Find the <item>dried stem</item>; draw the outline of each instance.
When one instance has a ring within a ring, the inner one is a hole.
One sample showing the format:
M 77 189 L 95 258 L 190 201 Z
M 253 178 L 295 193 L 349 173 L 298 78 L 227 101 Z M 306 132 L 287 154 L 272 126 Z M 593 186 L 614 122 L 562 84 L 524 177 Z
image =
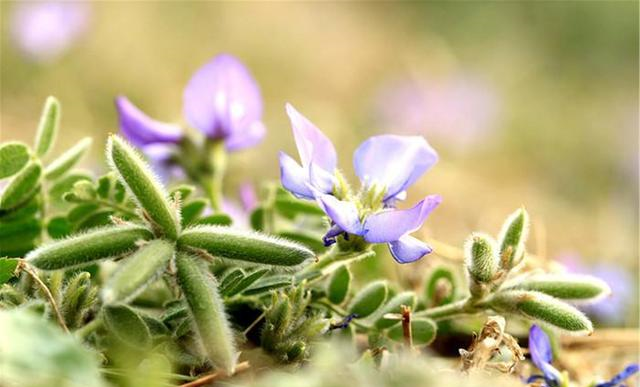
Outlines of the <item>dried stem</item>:
M 223 371 L 217 371 L 202 377 L 190 382 L 181 385 L 178 387 L 198 387 L 206 385 L 211 383 L 216 380 L 227 377 L 231 376 L 233 375 L 228 375 Z M 234 374 L 245 371 L 251 367 L 248 360 L 237 365 Z
M 411 318 L 411 308 L 405 305 L 401 305 L 402 324 L 404 340 L 405 344 L 410 351 L 413 347 L 412 337 Z
M 61 314 L 57 304 L 51 292 L 47 286 L 24 260 L 20 260 L 20 268 L 26 272 L 36 282 L 43 292 L 50 303 L 52 307 L 55 316 L 59 324 L 67 334 L 69 330 L 65 323 L 64 319 Z

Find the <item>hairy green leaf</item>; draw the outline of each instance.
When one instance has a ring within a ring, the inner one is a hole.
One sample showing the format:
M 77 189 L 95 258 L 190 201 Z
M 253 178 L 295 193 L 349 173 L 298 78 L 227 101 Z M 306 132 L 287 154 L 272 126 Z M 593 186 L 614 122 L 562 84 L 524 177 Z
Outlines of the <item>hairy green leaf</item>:
M 89 148 L 92 142 L 91 137 L 85 137 L 49 164 L 45 169 L 45 177 L 49 180 L 55 180 L 66 173 L 77 164 Z
M 103 308 L 103 320 L 109 332 L 113 334 L 120 341 L 131 347 L 144 349 L 150 347 L 151 343 L 151 334 L 147 325 L 139 314 L 131 308 L 122 304 L 116 305 L 108 305 Z
M 35 142 L 35 146 L 36 154 L 40 157 L 45 156 L 52 148 L 56 138 L 59 126 L 61 112 L 60 105 L 57 99 L 50 95 L 45 102 L 38 127 Z
M 4 257 L 0 259 L 0 285 L 5 283 L 14 276 L 19 263 L 19 259 L 13 258 L 8 258 Z
M 565 274 L 542 274 L 529 277 L 510 288 L 525 290 L 537 291 L 560 299 L 574 301 L 593 301 L 607 296 L 611 294 L 611 289 L 607 283 L 595 277 L 587 275 Z
M 416 296 L 413 292 L 408 291 L 402 292 L 396 295 L 392 298 L 381 308 L 378 311 L 374 317 L 374 324 L 376 328 L 381 329 L 389 328 L 398 323 L 398 320 L 393 320 L 385 318 L 385 315 L 391 313 L 400 313 L 402 305 L 408 306 L 413 310 L 418 302 Z
M 526 209 L 522 208 L 517 210 L 509 216 L 503 225 L 498 238 L 499 254 L 503 268 L 509 270 L 519 264 L 524 257 L 525 248 L 525 244 L 528 237 L 529 225 L 529 216 Z
M 381 280 L 370 283 L 357 293 L 355 297 L 351 301 L 348 309 L 350 314 L 357 314 L 361 318 L 367 317 L 375 312 L 386 301 L 388 294 L 388 289 L 386 281 Z
M 32 196 L 36 193 L 39 185 L 42 171 L 42 167 L 40 162 L 36 160 L 31 162 L 16 175 L 11 179 L 0 197 L 0 210 L 7 210 L 15 208 L 24 203 L 30 200 Z
M 350 287 L 352 277 L 351 273 L 347 267 L 343 266 L 337 270 L 330 276 L 329 281 L 327 288 L 327 296 L 330 301 L 334 304 L 338 305 L 342 303 L 346 298 L 348 294 Z
M 426 318 L 413 318 L 411 321 L 411 328 L 413 345 L 418 346 L 425 346 L 431 344 L 436 337 L 437 331 L 437 325 L 433 320 Z M 399 324 L 391 328 L 388 332 L 388 336 L 393 340 L 401 342 L 404 340 L 403 326 Z
M 28 148 L 26 144 L 19 142 L 15 142 L 11 141 L 0 145 L 0 179 L 3 179 L 7 177 L 12 176 L 20 171 L 28 162 L 30 157 Z

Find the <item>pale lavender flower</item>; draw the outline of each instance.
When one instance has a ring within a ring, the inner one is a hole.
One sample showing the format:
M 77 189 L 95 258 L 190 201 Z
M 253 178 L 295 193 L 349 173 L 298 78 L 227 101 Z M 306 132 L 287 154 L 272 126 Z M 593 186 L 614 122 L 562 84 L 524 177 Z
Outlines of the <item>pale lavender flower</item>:
M 183 102 L 184 113 L 189 124 L 211 139 L 224 141 L 227 151 L 234 151 L 256 145 L 264 136 L 265 128 L 262 122 L 262 102 L 258 86 L 244 65 L 236 58 L 227 54 L 220 54 L 197 70 L 185 88 Z M 116 101 L 122 132 L 131 142 L 140 146 L 155 143 L 177 143 L 182 139 L 183 131 L 179 126 L 158 121 L 148 117 L 124 97 L 118 97 Z
M 58 58 L 83 36 L 88 29 L 91 10 L 88 2 L 57 1 L 37 2 L 22 1 L 15 5 L 11 17 L 11 36 L 14 43 L 23 55 L 36 62 L 51 62 Z
M 291 106 L 287 104 L 287 112 L 290 118 L 301 164 L 285 153 L 280 152 L 280 165 L 282 186 L 297 197 L 316 200 L 332 222 L 332 226 L 324 238 L 325 246 L 334 243 L 339 235 L 356 235 L 371 243 L 387 243 L 394 258 L 401 263 L 412 262 L 433 251 L 430 247 L 409 234 L 419 229 L 428 215 L 442 201 L 439 195 L 430 195 L 410 209 L 402 210 L 395 209 L 395 202 L 406 198 L 406 189 L 439 160 L 437 154 L 422 136 L 383 135 L 371 137 L 358 147 L 354 154 L 354 168 L 363 186 L 357 198 L 346 192 L 337 173 L 337 156 L 333 144 L 320 130 Z
M 374 103 L 376 124 L 380 125 L 383 130 L 411 134 L 424 133 L 441 139 L 449 145 L 463 147 L 477 143 L 495 128 L 498 110 L 498 99 L 489 86 L 478 80 L 468 76 L 459 76 L 446 79 L 434 80 L 419 80 L 411 79 L 392 83 L 382 88 Z

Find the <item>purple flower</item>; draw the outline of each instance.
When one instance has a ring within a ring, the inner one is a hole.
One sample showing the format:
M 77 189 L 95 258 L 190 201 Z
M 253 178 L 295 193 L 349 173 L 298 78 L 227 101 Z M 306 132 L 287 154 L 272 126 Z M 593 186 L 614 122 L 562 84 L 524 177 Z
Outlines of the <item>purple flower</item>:
M 189 124 L 211 139 L 224 141 L 227 150 L 234 151 L 255 145 L 261 140 L 265 133 L 265 128 L 262 122 L 262 102 L 258 86 L 244 65 L 236 58 L 227 54 L 219 54 L 195 73 L 185 88 L 183 102 L 184 113 Z M 140 146 L 156 143 L 177 143 L 183 138 L 183 131 L 179 126 L 154 120 L 145 115 L 124 97 L 117 97 L 116 104 L 120 119 L 120 124 L 123 134 L 133 143 Z
M 639 364 L 631 364 L 618 374 L 614 376 L 611 380 L 604 382 L 599 383 L 594 386 L 597 387 L 615 387 L 619 386 L 622 387 L 626 386 L 622 382 L 638 372 L 639 370 Z
M 337 157 L 333 144 L 320 130 L 291 106 L 287 104 L 287 112 L 290 118 L 301 164 L 285 153 L 280 153 L 281 180 L 284 187 L 298 197 L 316 200 L 332 222 L 332 226 L 323 239 L 326 246 L 333 244 L 338 236 L 358 235 L 369 243 L 387 243 L 394 258 L 400 263 L 414 262 L 432 251 L 430 247 L 409 234 L 419 229 L 429 214 L 442 200 L 439 195 L 430 195 L 410 209 L 400 210 L 394 208 L 396 201 L 404 199 L 408 187 L 437 162 L 438 156 L 423 137 L 417 136 L 384 135 L 371 137 L 358 147 L 354 154 L 354 168 L 363 186 L 358 195 L 353 195 L 336 169 Z
M 50 1 L 48 2 L 21 2 L 15 6 L 12 14 L 11 25 L 11 33 L 13 41 L 23 54 L 32 60 L 39 62 L 50 62 L 56 59 L 77 41 L 87 29 L 90 13 L 90 7 L 88 3 L 80 2 L 62 2 Z

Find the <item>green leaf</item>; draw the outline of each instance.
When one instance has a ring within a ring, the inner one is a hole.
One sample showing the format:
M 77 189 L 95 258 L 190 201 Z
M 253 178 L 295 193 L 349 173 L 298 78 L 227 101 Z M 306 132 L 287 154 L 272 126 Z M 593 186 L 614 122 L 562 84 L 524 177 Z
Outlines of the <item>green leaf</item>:
M 182 223 L 183 226 L 187 226 L 200 216 L 207 207 L 208 201 L 202 198 L 199 198 L 184 204 L 181 209 Z
M 41 229 L 41 225 L 39 219 L 33 218 L 28 218 L 24 220 L 19 220 L 11 222 L 3 222 L 0 231 L 0 238 L 12 237 L 16 238 L 25 239 L 30 238 L 32 239 L 40 235 Z
M 344 266 L 337 270 L 330 276 L 329 281 L 327 288 L 327 296 L 330 301 L 334 304 L 338 305 L 342 303 L 346 298 L 348 294 L 351 282 L 352 276 L 348 268 Z
M 265 210 L 261 207 L 257 207 L 250 215 L 250 222 L 252 229 L 256 230 L 257 231 L 263 231 L 264 229 L 264 214 Z
M 3 179 L 7 177 L 12 176 L 20 171 L 28 162 L 30 157 L 28 148 L 24 143 L 11 141 L 0 145 L 0 179 Z
M 60 105 L 57 99 L 53 96 L 49 96 L 46 101 L 42 112 L 36 135 L 35 146 L 36 154 L 40 157 L 44 156 L 52 149 L 58 131 L 61 112 Z
M 322 241 L 322 236 L 308 233 L 293 231 L 282 231 L 277 234 L 282 237 L 299 243 L 311 249 L 314 253 L 318 254 L 326 250 L 326 248 Z
M 192 185 L 183 184 L 171 189 L 170 193 L 169 197 L 170 195 L 171 200 L 175 200 L 176 196 L 176 194 L 179 194 L 181 202 L 189 198 L 192 193 L 196 190 L 196 187 Z
M 224 296 L 229 289 L 233 287 L 246 276 L 243 270 L 239 268 L 232 268 L 227 270 L 226 270 L 220 278 L 220 282 L 219 289 L 220 294 Z
M 243 295 L 256 295 L 266 293 L 279 288 L 287 287 L 292 285 L 293 281 L 292 277 L 287 275 L 274 275 L 261 278 L 252 285 L 242 292 Z
M 287 192 L 285 191 L 279 191 L 276 196 L 275 205 L 276 210 L 288 218 L 292 218 L 300 214 L 307 215 L 324 216 L 324 212 L 312 201 L 308 201 L 297 199 Z
M 69 192 L 73 187 L 75 183 L 84 180 L 92 181 L 92 176 L 88 173 L 82 172 L 75 172 L 70 174 L 63 177 L 55 182 L 49 191 L 49 197 L 53 200 L 60 203 L 63 199 L 64 194 Z
M 198 219 L 193 222 L 194 224 L 201 225 L 208 225 L 229 226 L 233 223 L 231 217 L 225 214 L 212 214 Z
M 150 347 L 151 343 L 151 334 L 147 325 L 139 314 L 129 307 L 120 303 L 119 305 L 106 305 L 103 309 L 103 320 L 108 331 L 114 335 L 117 339 L 131 347 L 145 349 Z
M 54 239 L 60 239 L 66 237 L 72 233 L 73 229 L 71 224 L 66 217 L 62 216 L 58 216 L 50 219 L 47 225 L 47 231 L 50 237 Z
M 357 314 L 361 318 L 367 317 L 375 312 L 386 301 L 388 293 L 387 281 L 381 280 L 370 283 L 361 290 L 353 299 L 350 304 L 348 309 L 350 314 Z
M 85 137 L 49 164 L 45 169 L 45 177 L 49 180 L 55 180 L 66 173 L 77 164 L 89 148 L 93 140 L 89 137 Z
M 413 318 L 411 321 L 411 326 L 413 345 L 416 346 L 425 346 L 430 344 L 435 340 L 437 332 L 437 325 L 433 320 L 425 318 Z M 388 336 L 393 340 L 400 342 L 404 341 L 404 333 L 402 324 L 397 324 L 388 331 Z
M 215 366 L 225 370 L 228 374 L 232 374 L 235 368 L 237 355 L 231 330 L 225 314 L 224 307 L 214 277 L 199 267 L 195 257 L 179 253 L 176 257 L 177 276 L 180 287 L 187 302 L 192 320 L 196 328 L 196 333 L 209 358 Z
M 502 268 L 509 270 L 518 265 L 524 259 L 525 244 L 528 237 L 529 225 L 529 216 L 525 208 L 520 208 L 510 215 L 504 223 L 498 238 L 499 254 L 501 261 Z
M 63 317 L 69 329 L 75 329 L 83 325 L 84 319 L 89 311 L 95 304 L 97 300 L 97 288 L 91 284 L 91 274 L 85 271 L 75 274 L 72 278 L 68 280 L 61 297 L 62 302 L 60 308 Z M 55 291 L 52 288 L 52 293 Z
M 102 297 L 105 303 L 127 302 L 131 300 L 141 293 L 144 289 L 160 276 L 165 270 L 174 253 L 174 248 L 172 244 L 162 240 L 154 240 L 143 246 L 135 253 L 123 260 L 119 268 L 107 282 L 102 291 Z
M 119 225 L 94 229 L 89 232 L 71 237 L 67 239 L 59 240 L 48 243 L 29 253 L 26 258 L 29 263 L 42 270 L 54 270 L 79 266 L 103 259 L 126 253 L 135 249 L 137 241 L 150 239 L 154 236 L 147 228 L 136 225 Z
M 179 213 L 169 200 L 166 190 L 136 150 L 120 137 L 113 135 L 109 137 L 107 145 L 107 156 L 109 164 L 113 171 L 117 172 L 120 178 L 152 222 L 168 239 L 176 240 L 180 231 L 180 224 Z
M 99 209 L 99 205 L 92 203 L 84 203 L 76 206 L 68 213 L 67 218 L 71 223 L 78 223 L 85 219 L 90 215 Z
M 252 272 L 247 275 L 234 286 L 229 288 L 224 295 L 227 297 L 231 297 L 242 292 L 253 284 L 266 274 L 270 270 L 266 269 L 259 269 Z
M 314 258 L 314 253 L 306 248 L 296 243 L 253 232 L 217 226 L 197 226 L 184 231 L 177 242 L 179 247 L 191 247 L 204 250 L 216 257 L 234 260 L 246 261 L 260 264 L 282 266 L 296 266 Z
M 490 307 L 499 312 L 516 314 L 529 319 L 542 321 L 567 331 L 578 334 L 590 334 L 594 331 L 591 321 L 581 312 L 577 309 L 553 297 L 539 292 L 518 290 L 506 290 L 498 293 L 493 297 L 490 303 Z
M 16 271 L 20 260 L 16 258 L 0 258 L 0 285 L 4 284 L 10 279 L 16 275 Z
M 413 292 L 407 291 L 398 294 L 392 298 L 381 308 L 378 311 L 374 317 L 374 324 L 377 329 L 384 329 L 389 328 L 398 323 L 399 320 L 393 320 L 385 318 L 385 315 L 391 313 L 400 313 L 402 304 L 403 305 L 407 306 L 414 310 L 417 303 L 416 295 Z
M 479 233 L 473 233 L 465 244 L 464 252 L 467 270 L 473 280 L 479 283 L 488 283 L 492 281 L 496 275 L 498 268 L 499 259 L 496 253 L 496 243 L 490 236 Z
M 565 274 L 541 274 L 526 278 L 521 282 L 510 288 L 524 290 L 537 291 L 559 299 L 577 302 L 582 301 L 593 301 L 607 296 L 611 294 L 611 289 L 607 283 L 595 277 L 587 275 Z
M 450 303 L 454 300 L 456 293 L 456 279 L 453 273 L 450 269 L 441 266 L 436 268 L 427 279 L 425 286 L 425 299 L 433 306 L 438 306 Z M 446 293 L 442 294 L 444 290 Z
M 36 192 L 39 185 L 42 171 L 41 163 L 38 161 L 32 161 L 16 175 L 11 179 L 0 197 L 0 210 L 7 210 L 15 208 L 24 203 L 29 201 Z

